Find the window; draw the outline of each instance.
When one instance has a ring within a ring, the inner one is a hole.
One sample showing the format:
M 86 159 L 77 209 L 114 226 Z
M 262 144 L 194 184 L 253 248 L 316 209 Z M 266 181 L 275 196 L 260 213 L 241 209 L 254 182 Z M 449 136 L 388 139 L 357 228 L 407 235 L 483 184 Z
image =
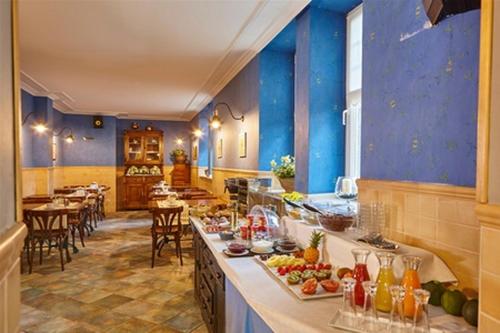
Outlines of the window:
M 346 65 L 346 109 L 343 114 L 343 122 L 346 127 L 346 155 L 345 162 L 346 176 L 356 178 L 360 178 L 361 142 L 361 135 L 362 75 L 362 39 L 363 35 L 362 22 L 362 4 L 350 12 L 347 16 Z

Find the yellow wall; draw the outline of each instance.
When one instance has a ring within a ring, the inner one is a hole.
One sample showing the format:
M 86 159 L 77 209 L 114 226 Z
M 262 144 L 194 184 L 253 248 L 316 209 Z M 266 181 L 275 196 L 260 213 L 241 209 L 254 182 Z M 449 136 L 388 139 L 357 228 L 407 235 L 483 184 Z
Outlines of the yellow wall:
M 112 166 L 68 166 L 64 167 L 44 168 L 22 168 L 23 180 L 23 196 L 35 194 L 45 194 L 50 193 L 51 185 L 54 188 L 62 187 L 67 185 L 88 184 L 95 181 L 101 184 L 109 185 L 112 188 L 107 192 L 105 205 L 106 211 L 111 212 L 116 211 L 116 167 Z
M 44 194 L 48 193 L 48 168 L 22 168 L 22 178 L 23 182 L 22 187 L 23 197 L 26 196 L 36 194 Z
M 214 168 L 213 173 L 212 180 L 205 177 L 198 177 L 198 167 L 191 167 L 191 180 L 192 186 L 197 186 L 201 188 L 205 189 L 222 198 L 229 199 L 228 193 L 224 194 L 224 178 L 247 177 L 255 177 L 259 175 L 259 171 L 253 170 L 230 169 L 220 168 Z
M 387 233 L 388 238 L 427 249 L 440 256 L 457 276 L 461 287 L 478 289 L 479 273 L 479 224 L 474 212 L 475 206 L 475 189 L 455 186 L 405 182 L 397 182 L 370 180 L 358 180 L 360 203 L 375 202 L 384 202 L 386 206 L 386 213 L 388 218 Z

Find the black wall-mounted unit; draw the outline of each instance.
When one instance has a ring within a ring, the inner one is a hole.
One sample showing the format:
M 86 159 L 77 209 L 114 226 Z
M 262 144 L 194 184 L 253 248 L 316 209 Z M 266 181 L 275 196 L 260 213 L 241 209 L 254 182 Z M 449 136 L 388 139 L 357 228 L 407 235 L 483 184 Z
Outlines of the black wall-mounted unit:
M 422 0 L 424 8 L 426 12 L 429 19 L 433 25 L 436 24 L 448 16 L 457 14 L 480 8 L 481 0 Z

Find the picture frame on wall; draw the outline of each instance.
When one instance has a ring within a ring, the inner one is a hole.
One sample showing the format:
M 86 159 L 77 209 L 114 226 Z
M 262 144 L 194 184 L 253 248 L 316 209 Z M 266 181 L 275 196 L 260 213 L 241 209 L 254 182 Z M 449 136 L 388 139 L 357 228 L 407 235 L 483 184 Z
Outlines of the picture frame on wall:
M 218 159 L 221 159 L 223 156 L 223 152 L 222 154 L 223 148 L 223 142 L 222 138 L 220 138 L 217 140 L 216 151 L 216 155 Z
M 198 159 L 198 145 L 194 144 L 196 145 L 193 145 L 192 153 L 192 157 L 193 161 L 199 160 Z
M 247 156 L 247 133 L 245 132 L 239 134 L 238 143 L 239 157 L 242 158 L 246 158 Z

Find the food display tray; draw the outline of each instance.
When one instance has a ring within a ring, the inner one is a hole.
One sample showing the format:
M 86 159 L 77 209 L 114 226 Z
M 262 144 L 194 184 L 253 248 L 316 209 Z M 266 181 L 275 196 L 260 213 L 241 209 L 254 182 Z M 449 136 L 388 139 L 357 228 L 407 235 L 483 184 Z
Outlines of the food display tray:
M 271 275 L 286 289 L 294 295 L 301 300 L 309 300 L 329 298 L 336 297 L 341 297 L 343 294 L 341 285 L 335 293 L 325 291 L 319 284 L 315 295 L 309 295 L 302 293 L 301 288 L 302 284 L 300 283 L 296 285 L 291 285 L 287 283 L 287 275 L 282 276 L 277 273 L 276 268 L 272 268 L 267 266 L 266 262 L 259 257 L 256 255 L 255 260 L 262 265 L 267 272 Z
M 388 333 L 396 331 L 402 331 L 416 333 L 424 333 L 425 329 L 422 327 L 417 327 L 413 330 L 411 326 L 411 319 L 408 319 L 406 326 L 398 322 L 394 324 L 392 331 L 389 327 L 389 319 L 387 314 L 379 314 L 378 320 L 363 320 L 359 313 L 355 320 L 352 313 L 344 317 L 339 309 L 329 323 L 329 326 L 350 332 L 361 333 L 365 333 L 369 330 L 376 331 L 380 333 Z M 430 306 L 429 317 L 430 315 L 430 333 L 477 333 L 477 328 L 471 326 L 465 323 L 464 318 L 455 317 L 450 315 L 442 314 L 442 310 L 437 307 Z

